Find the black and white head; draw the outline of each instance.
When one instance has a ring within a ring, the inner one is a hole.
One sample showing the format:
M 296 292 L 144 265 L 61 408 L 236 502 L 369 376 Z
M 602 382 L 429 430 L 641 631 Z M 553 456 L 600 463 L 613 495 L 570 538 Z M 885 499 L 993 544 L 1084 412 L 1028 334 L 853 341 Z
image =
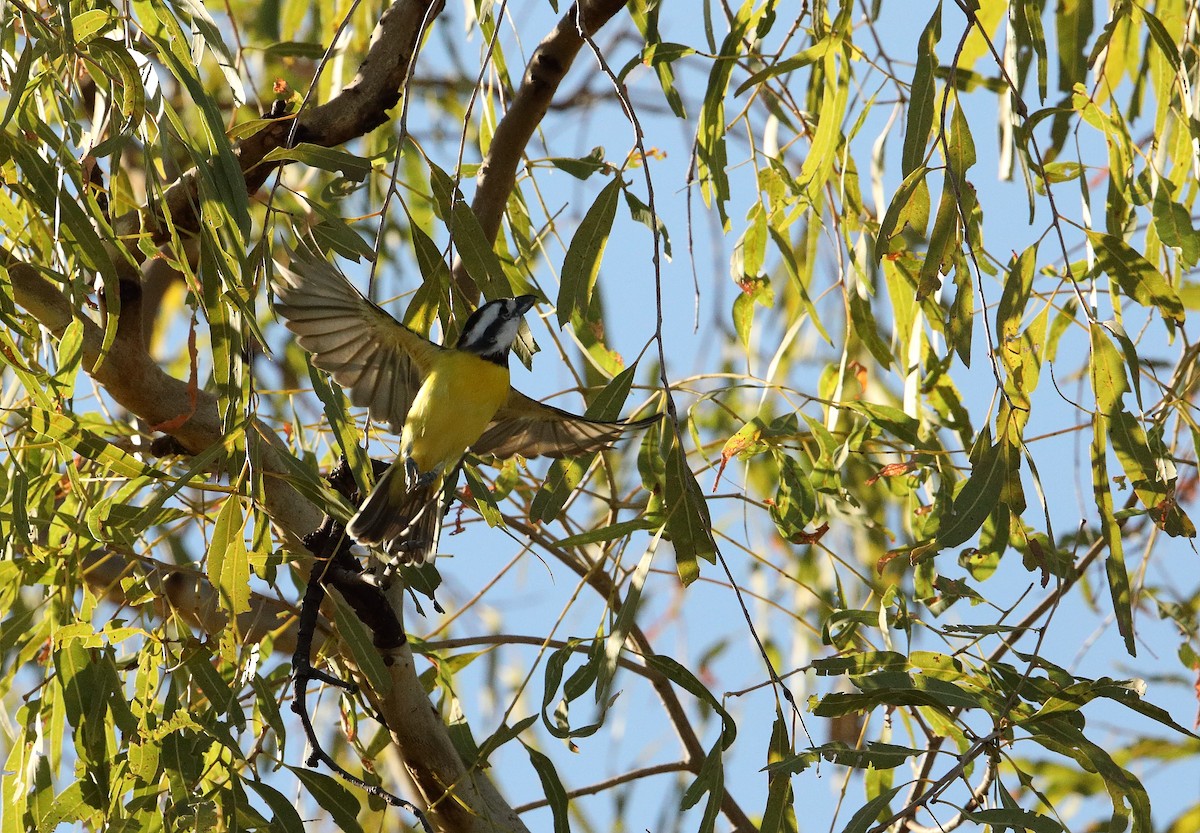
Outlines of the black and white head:
M 509 351 L 516 338 L 523 320 L 522 316 L 533 307 L 538 298 L 532 295 L 524 295 L 514 298 L 505 298 L 489 302 L 478 308 L 467 320 L 455 346 L 457 349 L 476 354 L 486 359 L 506 365 Z

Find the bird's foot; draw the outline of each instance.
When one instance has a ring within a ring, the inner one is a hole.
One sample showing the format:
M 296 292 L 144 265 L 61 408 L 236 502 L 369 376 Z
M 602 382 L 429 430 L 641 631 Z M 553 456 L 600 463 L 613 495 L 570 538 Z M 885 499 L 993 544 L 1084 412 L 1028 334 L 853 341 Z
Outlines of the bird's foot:
M 426 488 L 435 481 L 439 474 L 440 466 L 433 469 L 427 472 L 420 472 L 416 463 L 412 457 L 405 458 L 406 487 L 406 491 L 412 491 Z

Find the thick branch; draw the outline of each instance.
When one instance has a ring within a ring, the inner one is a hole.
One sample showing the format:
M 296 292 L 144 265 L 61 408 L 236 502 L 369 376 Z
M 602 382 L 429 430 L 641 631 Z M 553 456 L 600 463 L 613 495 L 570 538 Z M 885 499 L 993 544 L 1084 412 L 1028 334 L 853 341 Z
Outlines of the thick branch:
M 457 833 L 473 833 L 485 831 L 511 831 L 515 833 L 528 833 L 528 829 L 481 769 L 466 766 L 452 742 L 444 724 L 419 682 L 410 645 L 405 644 L 383 653 L 392 684 L 386 695 L 367 689 L 368 699 L 384 719 L 409 773 L 427 803 L 429 814 L 437 829 Z
M 334 98 L 318 106 L 303 111 L 294 119 L 281 119 L 239 143 L 234 150 L 245 178 L 248 193 L 255 193 L 279 163 L 261 163 L 270 151 L 286 146 L 294 128 L 294 141 L 333 147 L 363 135 L 389 121 L 388 110 L 399 102 L 410 63 L 427 26 L 442 10 L 445 0 L 397 0 L 382 15 L 372 36 L 371 44 L 355 78 Z M 199 230 L 198 174 L 193 170 L 186 173 L 166 191 L 163 200 L 141 210 L 128 212 L 113 224 L 119 236 L 141 233 L 144 225 L 156 244 L 169 243 L 171 235 L 163 217 L 168 216 L 176 229 L 185 232 Z
M 101 363 L 104 330 L 88 317 L 76 313 L 66 296 L 28 264 L 9 260 L 7 266 L 16 301 L 56 337 L 60 337 L 72 320 L 79 320 L 83 326 L 82 363 L 94 380 L 125 408 L 150 425 L 172 424 L 171 433 L 187 451 L 196 454 L 225 440 L 225 432 L 218 414 L 215 396 L 201 390 L 189 390 L 188 384 L 165 373 L 144 349 L 140 311 L 140 286 L 134 281 L 121 281 L 122 309 L 115 341 Z M 295 538 L 294 545 L 301 552 L 297 531 L 316 528 L 324 514 L 291 486 L 281 456 L 290 452 L 266 425 L 256 422 L 245 433 L 247 452 L 263 470 L 267 512 L 278 526 Z

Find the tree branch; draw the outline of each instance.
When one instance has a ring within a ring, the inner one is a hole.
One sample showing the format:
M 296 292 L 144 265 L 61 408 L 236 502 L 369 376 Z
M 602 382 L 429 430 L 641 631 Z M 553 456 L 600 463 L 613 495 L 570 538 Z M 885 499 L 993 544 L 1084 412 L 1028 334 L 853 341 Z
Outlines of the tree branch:
M 512 103 L 499 122 L 477 175 L 477 187 L 472 203 L 472 208 L 489 242 L 494 241 L 499 231 L 506 204 L 515 184 L 517 167 L 535 130 L 542 121 L 559 86 L 585 42 L 579 29 L 590 35 L 598 31 L 626 5 L 627 0 L 583 0 L 572 5 L 548 36 L 541 42 L 531 57 Z M 479 291 L 459 260 L 454 266 L 453 280 L 467 297 L 476 298 Z
M 332 147 L 363 135 L 389 121 L 387 111 L 399 102 L 409 66 L 427 22 L 436 18 L 444 6 L 444 0 L 396 0 L 382 15 L 372 35 L 371 44 L 355 78 L 330 101 L 299 113 L 294 119 L 280 119 L 237 144 L 234 149 L 249 193 L 255 193 L 279 163 L 263 163 L 263 158 L 271 151 L 288 145 L 288 138 L 294 134 L 294 141 Z M 170 227 L 163 219 L 169 216 L 176 230 L 186 232 L 198 231 L 200 223 L 197 172 L 193 169 L 183 174 L 164 194 L 162 200 L 123 215 L 113 223 L 118 237 L 127 237 L 146 231 L 158 246 L 171 241 Z M 140 259 L 137 247 L 129 250 Z
M 121 313 L 113 345 L 101 362 L 104 330 L 90 318 L 74 310 L 66 295 L 29 265 L 15 260 L 3 252 L 16 301 L 56 337 L 60 337 L 72 320 L 79 320 L 83 328 L 82 348 L 83 364 L 89 375 L 121 405 L 149 425 L 171 424 L 170 434 L 190 453 L 196 454 L 225 441 L 225 431 L 218 413 L 215 396 L 202 390 L 189 389 L 189 384 L 165 373 L 146 351 L 142 337 L 140 284 L 131 280 L 121 280 Z M 265 508 L 275 524 L 288 535 L 293 551 L 305 552 L 299 540 L 302 531 L 316 528 L 324 514 L 289 484 L 289 470 L 281 460 L 290 453 L 268 426 L 256 421 L 245 432 L 247 452 L 264 473 Z

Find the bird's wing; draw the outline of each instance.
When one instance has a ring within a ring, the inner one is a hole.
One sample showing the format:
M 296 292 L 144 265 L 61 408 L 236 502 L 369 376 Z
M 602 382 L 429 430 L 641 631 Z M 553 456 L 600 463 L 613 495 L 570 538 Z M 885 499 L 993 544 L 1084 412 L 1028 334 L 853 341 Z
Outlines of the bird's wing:
M 392 432 L 400 433 L 409 408 L 440 347 L 399 323 L 388 313 L 364 297 L 338 270 L 313 252 L 297 250 L 286 267 L 276 262 L 276 311 L 284 317 L 286 326 L 296 334 L 299 345 L 311 354 L 313 364 L 326 371 L 349 392 L 352 403 L 367 407 L 373 419 L 390 423 Z
M 471 447 L 473 453 L 505 458 L 518 454 L 527 458 L 543 455 L 558 458 L 602 450 L 614 444 L 625 432 L 648 426 L 661 418 L 661 414 L 631 422 L 624 421 L 610 422 L 589 419 L 536 401 L 511 388 L 507 402 L 501 407 L 484 433 Z

